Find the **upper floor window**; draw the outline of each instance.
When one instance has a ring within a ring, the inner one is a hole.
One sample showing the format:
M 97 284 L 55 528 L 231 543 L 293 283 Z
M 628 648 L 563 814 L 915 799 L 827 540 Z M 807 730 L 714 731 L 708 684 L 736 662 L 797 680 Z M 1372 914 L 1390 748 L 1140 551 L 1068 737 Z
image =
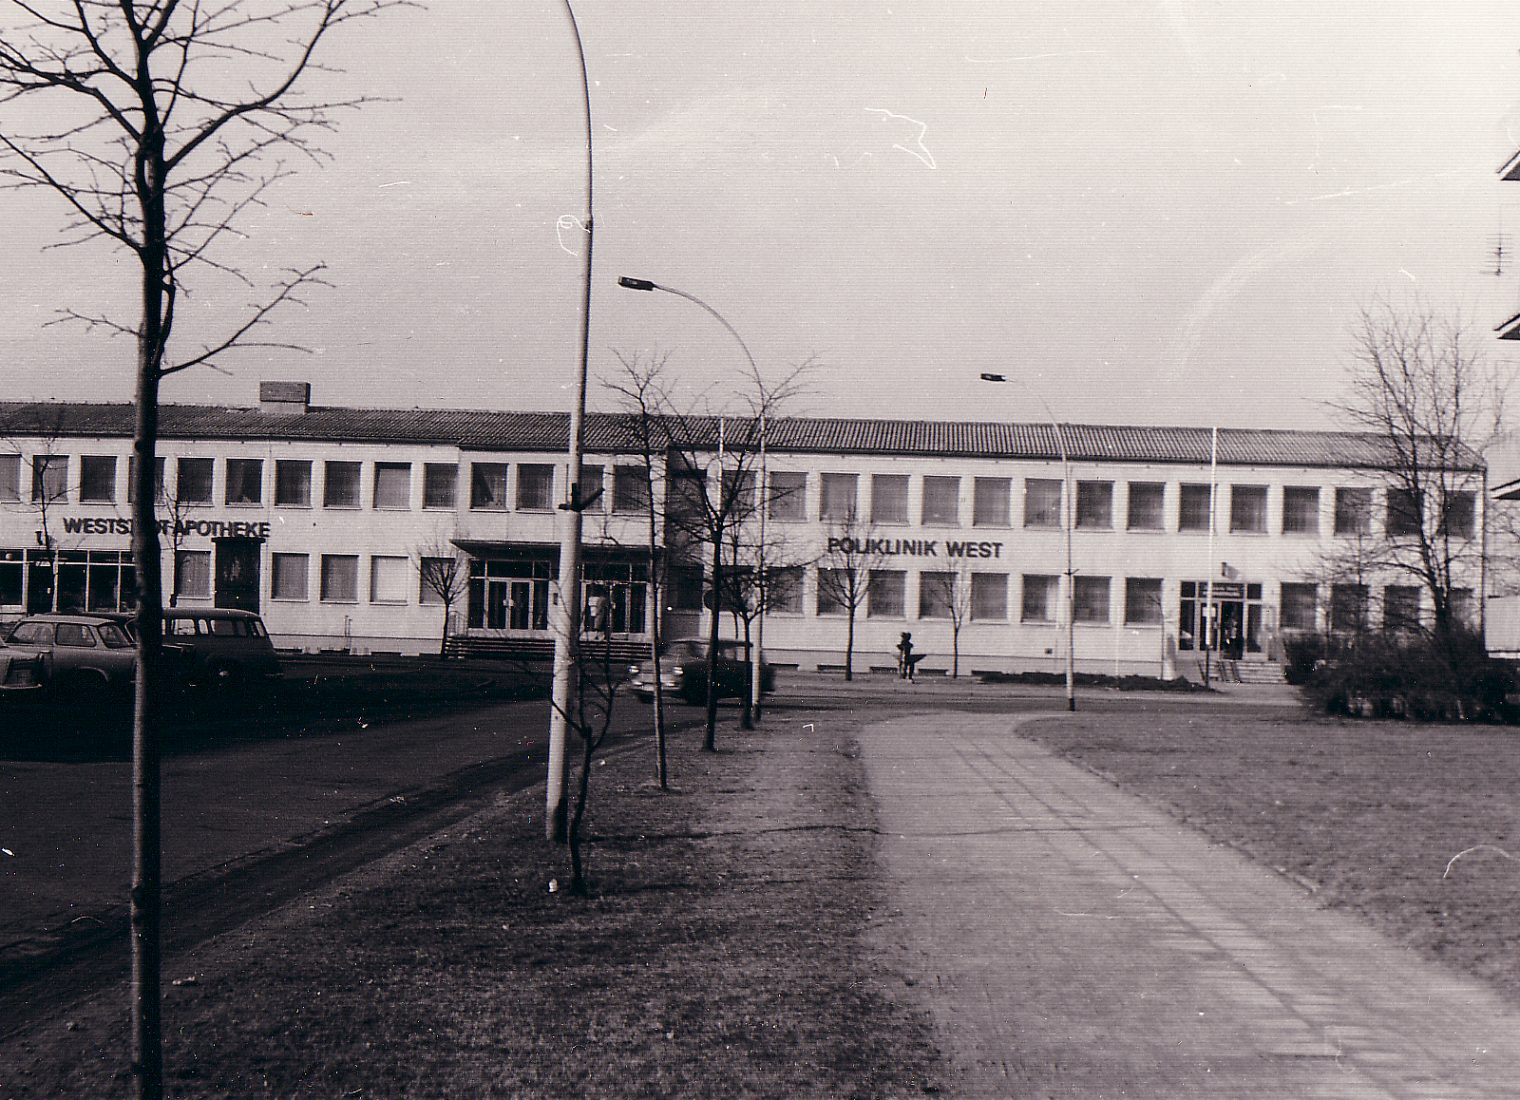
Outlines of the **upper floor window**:
M 166 459 L 158 455 L 155 459 L 154 478 L 154 500 L 159 501 L 165 500 L 165 481 Z M 136 455 L 131 455 L 128 460 L 127 499 L 129 503 L 137 500 L 136 477 L 137 464 Z
M 471 464 L 470 508 L 480 510 L 505 510 L 507 506 L 507 487 L 508 465 L 504 463 L 475 462 Z
M 176 474 L 176 501 L 181 504 L 211 504 L 213 497 L 213 460 L 209 458 L 182 458 L 178 458 Z
M 583 464 L 580 477 L 578 501 L 581 511 L 594 513 L 605 512 L 607 507 L 604 491 L 604 467 L 600 464 Z
M 857 475 L 852 473 L 824 473 L 821 477 L 820 519 L 847 522 L 854 520 L 857 514 Z
M 1025 479 L 1024 527 L 1060 528 L 1062 519 L 1062 483 L 1059 479 Z
M 1453 491 L 1447 494 L 1442 529 L 1445 534 L 1459 538 L 1469 538 L 1473 536 L 1476 526 L 1476 495 L 1470 491 Z
M 67 497 L 68 483 L 68 456 L 45 454 L 34 456 L 32 460 L 32 479 L 31 498 L 34 503 L 55 503 L 63 500 Z
M 1423 503 L 1422 496 L 1418 491 L 1399 488 L 1391 488 L 1387 490 L 1386 509 L 1386 533 L 1390 536 L 1405 536 L 1418 534 L 1422 529 L 1422 522 Z
M 782 520 L 802 520 L 807 517 L 806 498 L 806 474 L 801 472 L 778 471 L 770 474 L 769 514 L 771 518 Z
M 80 476 L 80 501 L 88 503 L 107 503 L 114 502 L 116 498 L 116 472 L 117 460 L 115 456 L 101 456 L 87 455 L 81 457 Z
M 1107 529 L 1112 527 L 1113 483 L 1105 481 L 1079 481 L 1077 485 L 1076 506 L 1076 526 L 1080 528 L 1096 528 Z
M 1230 495 L 1230 532 L 1235 533 L 1265 533 L 1267 529 L 1267 491 L 1265 486 L 1232 485 Z
M 1353 536 L 1370 534 L 1372 490 L 1366 487 L 1338 487 L 1335 492 L 1334 533 L 1338 536 Z
M 411 509 L 411 463 L 376 462 L 374 471 L 373 504 L 374 509 L 396 510 Z
M 324 507 L 335 508 L 358 508 L 360 504 L 360 493 L 361 462 L 327 461 L 324 468 L 324 490 L 323 501 Z
M 1212 485 L 1196 483 L 1185 483 L 1180 486 L 1179 521 L 1179 531 L 1207 532 L 1212 529 L 1212 499 L 1214 491 Z
M 613 511 L 618 513 L 645 512 L 650 502 L 650 488 L 648 472 L 643 466 L 616 466 L 614 473 Z
M 554 466 L 545 464 L 519 464 L 517 468 L 517 483 L 516 506 L 519 510 L 536 511 L 553 511 Z
M 871 522 L 879 524 L 906 524 L 908 520 L 908 499 L 909 479 L 907 475 L 878 474 L 871 477 Z
M 1007 478 L 979 477 L 974 479 L 973 496 L 973 526 L 984 527 L 1009 527 L 1010 521 L 1011 480 Z M 1006 603 L 1003 617 L 1006 617 Z
M 16 501 L 20 499 L 20 484 L 21 456 L 17 454 L 2 454 L 0 458 L 0 501 Z
M 228 459 L 226 463 L 226 484 L 224 498 L 226 504 L 257 504 L 262 502 L 262 478 L 263 462 L 259 459 Z
M 954 526 L 960 523 L 960 477 L 927 475 L 923 479 L 923 492 L 921 512 L 922 525 Z
M 1317 487 L 1288 486 L 1283 489 L 1282 520 L 1282 531 L 1286 534 L 1319 534 L 1319 522 L 1320 491 Z
M 1131 530 L 1163 530 L 1165 521 L 1164 514 L 1165 483 L 1139 482 L 1129 482 L 1128 487 L 1128 505 L 1127 528 Z
M 750 469 L 741 470 L 725 469 L 721 473 L 722 498 L 721 504 L 730 519 L 744 519 L 754 514 L 756 476 L 755 471 Z
M 311 461 L 277 460 L 275 466 L 275 490 L 274 503 L 278 506 L 310 507 L 311 502 L 311 478 L 312 466 Z
M 452 463 L 426 463 L 424 467 L 423 490 L 423 508 L 428 509 L 455 509 L 457 500 L 458 466 Z

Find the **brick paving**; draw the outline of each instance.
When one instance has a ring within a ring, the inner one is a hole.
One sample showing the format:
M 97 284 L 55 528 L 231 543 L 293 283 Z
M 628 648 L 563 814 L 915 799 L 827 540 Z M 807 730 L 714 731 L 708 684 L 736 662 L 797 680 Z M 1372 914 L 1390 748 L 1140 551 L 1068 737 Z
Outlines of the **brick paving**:
M 1323 909 L 1302 888 L 1189 829 L 1157 809 L 1015 734 L 1024 717 L 924 714 L 874 724 L 861 733 L 862 753 L 880 815 L 882 857 L 909 948 L 905 966 L 930 1007 L 956 1075 L 942 1091 L 954 1097 L 1170 1098 L 1479 1098 L 1520 1096 L 1520 1012 L 1483 984 L 1433 964 L 1386 939 L 1350 914 Z

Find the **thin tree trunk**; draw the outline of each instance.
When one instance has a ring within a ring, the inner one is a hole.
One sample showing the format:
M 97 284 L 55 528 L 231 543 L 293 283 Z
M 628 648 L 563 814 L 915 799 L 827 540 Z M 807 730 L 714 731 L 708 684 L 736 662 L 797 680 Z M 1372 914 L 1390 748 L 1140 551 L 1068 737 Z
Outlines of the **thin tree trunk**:
M 704 751 L 716 752 L 715 733 L 717 718 L 717 698 L 716 667 L 719 633 L 722 579 L 721 532 L 714 532 L 712 563 L 711 611 L 709 629 L 709 646 L 706 660 L 707 678 L 706 723 Z

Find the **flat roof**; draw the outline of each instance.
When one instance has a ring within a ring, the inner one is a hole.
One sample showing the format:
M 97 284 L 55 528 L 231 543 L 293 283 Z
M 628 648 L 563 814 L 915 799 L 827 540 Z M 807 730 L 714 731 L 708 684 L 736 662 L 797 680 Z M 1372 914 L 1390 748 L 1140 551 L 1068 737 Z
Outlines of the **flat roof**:
M 1075 424 L 1036 423 L 780 417 L 767 422 L 765 446 L 772 453 L 992 458 L 1059 460 L 1063 441 L 1071 460 L 1206 465 L 1210 462 L 1211 428 Z M 268 412 L 256 408 L 166 404 L 160 408 L 160 438 L 165 441 L 269 441 L 441 445 L 477 452 L 562 452 L 568 448 L 568 412 L 544 412 L 311 406 L 308 411 Z M 1218 462 L 1229 465 L 1386 469 L 1391 464 L 1389 441 L 1374 433 L 1219 427 Z M 131 438 L 134 419 L 131 403 L 0 402 L 0 438 L 79 437 Z M 727 446 L 753 448 L 759 440 L 738 438 L 755 427 L 750 418 L 694 418 L 660 418 L 661 445 L 704 451 L 717 450 L 721 430 Z M 584 446 L 587 454 L 638 454 L 638 419 L 628 413 L 587 413 Z M 1474 452 L 1468 469 L 1483 469 L 1482 458 Z

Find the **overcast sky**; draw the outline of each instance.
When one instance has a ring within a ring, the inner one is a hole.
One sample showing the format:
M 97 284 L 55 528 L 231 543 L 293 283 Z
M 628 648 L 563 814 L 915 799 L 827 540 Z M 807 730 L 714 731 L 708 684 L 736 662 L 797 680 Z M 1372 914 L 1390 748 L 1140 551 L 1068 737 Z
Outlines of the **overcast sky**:
M 591 75 L 597 168 L 592 374 L 606 374 L 614 354 L 669 353 L 671 373 L 694 391 L 723 393 L 743 360 L 730 335 L 688 301 L 618 289 L 618 274 L 647 277 L 704 298 L 740 330 L 766 372 L 817 361 L 802 414 L 961 419 L 1042 419 L 1030 393 L 976 382 L 982 370 L 1022 378 L 1063 419 L 1091 422 L 1327 427 L 1321 401 L 1337 394 L 1355 308 L 1375 295 L 1419 293 L 1487 329 L 1520 309 L 1520 280 L 1493 276 L 1492 237 L 1520 229 L 1520 185 L 1499 183 L 1494 170 L 1520 146 L 1520 27 L 1513 4 L 1247 3 L 644 2 L 576 0 Z M 247 352 L 168 384 L 167 400 L 249 404 L 260 378 L 309 379 L 318 404 L 566 409 L 576 366 L 581 234 L 565 220 L 581 213 L 584 145 L 573 40 L 560 3 L 435 1 L 346 32 L 329 50 L 346 90 L 393 99 L 340 118 L 329 167 L 308 167 L 280 186 L 226 259 L 256 274 L 325 260 L 333 285 L 284 318 L 278 334 L 313 352 Z M 61 304 L 87 312 L 131 305 L 131 267 L 101 244 L 46 252 L 62 212 L 44 197 L 0 193 L 6 397 L 130 399 L 133 350 L 128 343 L 42 325 Z M 184 347 L 234 317 L 250 292 L 208 282 L 185 311 Z M 592 407 L 612 404 L 592 383 Z

